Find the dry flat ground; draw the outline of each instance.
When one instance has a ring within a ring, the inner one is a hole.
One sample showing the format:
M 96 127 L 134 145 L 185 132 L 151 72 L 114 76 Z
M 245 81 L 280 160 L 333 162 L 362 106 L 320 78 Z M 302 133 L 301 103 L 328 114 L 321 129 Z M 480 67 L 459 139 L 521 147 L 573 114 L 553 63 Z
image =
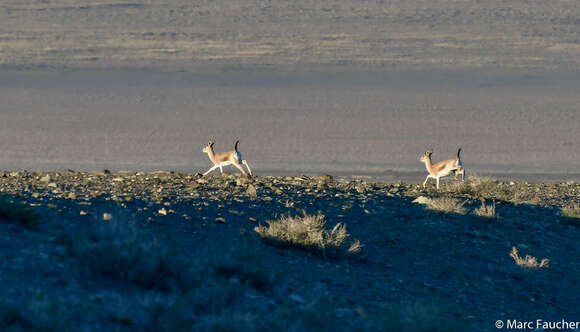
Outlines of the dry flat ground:
M 230 175 L 201 178 L 197 175 L 160 173 L 69 173 L 4 172 L 0 187 L 6 198 L 0 206 L 0 273 L 0 329 L 49 331 L 112 330 L 124 331 L 197 330 L 269 331 L 276 330 L 493 331 L 496 320 L 548 321 L 579 320 L 580 256 L 577 245 L 580 222 L 580 186 L 576 184 L 554 184 L 506 183 L 479 177 L 462 184 L 445 184 L 440 192 L 406 184 L 371 183 L 333 178 L 329 176 L 243 178 Z M 338 222 L 345 223 L 350 240 L 358 239 L 363 246 L 361 255 L 325 257 L 319 250 L 298 250 L 287 244 L 261 240 L 253 228 L 282 217 L 324 214 L 328 231 Z M 549 261 L 546 267 L 519 266 L 509 254 L 515 246 L 521 259 L 528 255 Z M 488 207 L 495 206 L 493 213 L 478 217 L 482 197 Z M 575 206 L 575 214 L 563 214 L 560 208 Z M 413 200 L 439 202 L 425 206 Z M 457 210 L 441 202 L 459 203 Z
M 0 144 L 2 169 L 79 170 L 174 170 L 197 173 L 209 163 L 200 150 L 210 137 L 216 138 L 216 149 L 229 150 L 236 139 L 242 139 L 241 149 L 260 174 L 324 173 L 371 176 L 391 181 L 419 181 L 424 169 L 417 159 L 426 148 L 435 148 L 435 160 L 451 157 L 463 145 L 464 160 L 470 172 L 538 181 L 579 180 L 580 121 L 579 100 L 580 5 L 575 1 L 257 1 L 50 1 L 1 1 L 0 6 Z
M 230 65 L 256 64 L 265 65 L 310 64 L 351 64 L 380 67 L 406 65 L 444 68 L 494 66 L 556 68 L 577 68 L 580 63 L 580 45 L 577 37 L 580 32 L 580 5 L 575 1 L 456 1 L 452 0 L 416 1 L 272 1 L 230 0 L 222 1 L 144 0 L 128 1 L 106 0 L 102 1 L 70 0 L 25 1 L 7 0 L 0 3 L 0 62 L 8 67 L 31 66 L 99 68 L 121 67 L 188 67 L 194 64 L 220 63 Z

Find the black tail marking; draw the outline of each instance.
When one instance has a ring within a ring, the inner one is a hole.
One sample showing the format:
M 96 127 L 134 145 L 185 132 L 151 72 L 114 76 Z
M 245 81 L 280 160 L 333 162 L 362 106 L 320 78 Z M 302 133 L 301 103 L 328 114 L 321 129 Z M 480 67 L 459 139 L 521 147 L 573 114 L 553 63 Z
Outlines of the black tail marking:
M 460 159 L 461 146 L 458 150 L 457 155 L 457 159 Z
M 238 144 L 240 140 L 237 140 L 235 143 L 235 147 L 234 148 L 237 153 L 238 150 Z

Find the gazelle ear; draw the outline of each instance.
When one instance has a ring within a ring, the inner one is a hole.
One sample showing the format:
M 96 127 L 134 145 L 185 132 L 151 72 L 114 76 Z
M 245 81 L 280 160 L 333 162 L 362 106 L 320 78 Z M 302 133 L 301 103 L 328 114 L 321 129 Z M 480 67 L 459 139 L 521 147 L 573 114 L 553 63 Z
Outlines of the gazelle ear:
M 430 149 L 426 151 L 425 154 L 427 156 L 431 156 L 433 152 L 433 151 L 434 150 Z

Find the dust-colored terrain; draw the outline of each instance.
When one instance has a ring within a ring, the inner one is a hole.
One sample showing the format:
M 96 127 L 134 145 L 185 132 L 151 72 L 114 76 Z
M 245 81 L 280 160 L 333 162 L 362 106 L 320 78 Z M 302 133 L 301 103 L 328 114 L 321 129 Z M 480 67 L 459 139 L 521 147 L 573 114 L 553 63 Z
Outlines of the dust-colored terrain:
M 580 33 L 580 5 L 575 1 L 455 1 L 451 0 L 417 1 L 235 1 L 155 1 L 151 0 L 119 1 L 54 0 L 48 1 L 8 1 L 0 3 L 0 62 L 6 66 L 90 67 L 105 68 L 120 66 L 182 68 L 197 64 L 217 63 L 231 65 L 257 64 L 262 65 L 308 64 L 355 65 L 378 67 L 401 66 L 449 68 L 490 66 L 552 68 L 556 67 L 577 68 L 580 63 L 580 45 L 576 36 Z
M 0 150 L 0 168 L 39 170 L 97 170 L 108 169 L 200 171 L 208 162 L 199 149 L 210 138 L 216 138 L 216 149 L 228 150 L 236 139 L 242 139 L 242 151 L 261 174 L 331 173 L 345 175 L 362 175 L 394 181 L 399 179 L 419 181 L 424 168 L 416 159 L 427 148 L 435 149 L 434 159 L 447 159 L 461 145 L 469 172 L 536 181 L 579 180 L 580 119 L 579 102 L 580 3 L 573 1 L 269 1 L 53 1 L 3 1 L 0 5 Z

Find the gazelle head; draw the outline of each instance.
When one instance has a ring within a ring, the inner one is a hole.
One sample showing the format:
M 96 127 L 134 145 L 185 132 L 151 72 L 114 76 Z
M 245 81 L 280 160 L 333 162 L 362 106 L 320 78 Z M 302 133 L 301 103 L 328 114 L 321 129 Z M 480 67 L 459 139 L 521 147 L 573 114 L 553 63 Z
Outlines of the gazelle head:
M 206 146 L 202 149 L 202 152 L 210 154 L 212 151 L 213 153 L 213 145 L 216 143 L 212 140 L 210 140 Z
M 429 149 L 420 157 L 420 161 L 422 162 L 426 162 L 431 159 L 430 158 L 433 152 L 433 150 L 431 149 Z

